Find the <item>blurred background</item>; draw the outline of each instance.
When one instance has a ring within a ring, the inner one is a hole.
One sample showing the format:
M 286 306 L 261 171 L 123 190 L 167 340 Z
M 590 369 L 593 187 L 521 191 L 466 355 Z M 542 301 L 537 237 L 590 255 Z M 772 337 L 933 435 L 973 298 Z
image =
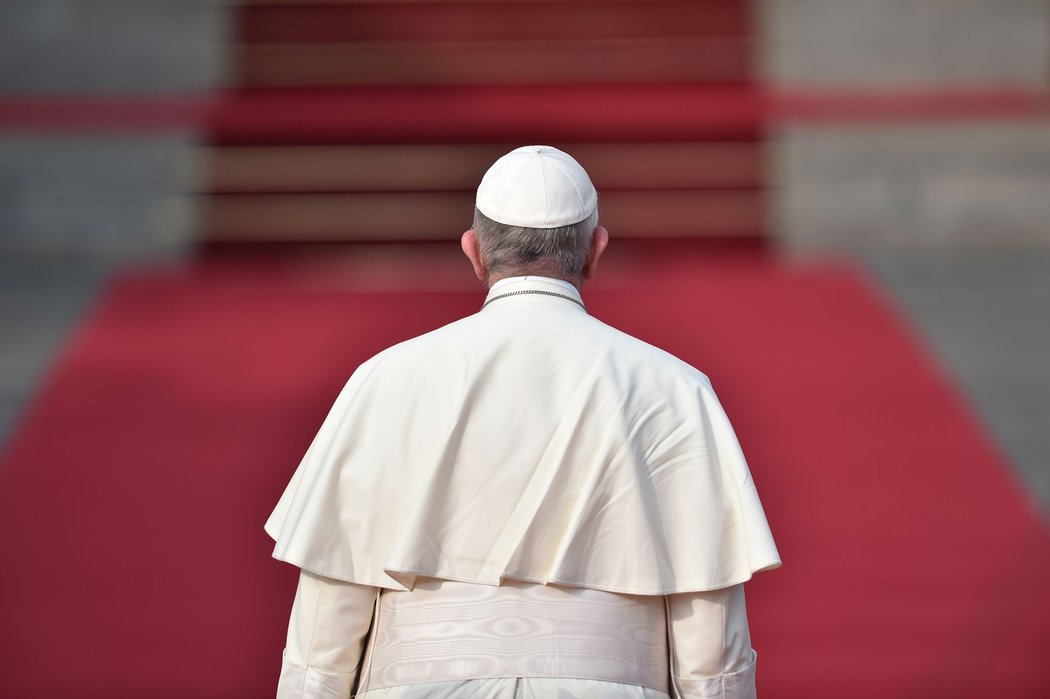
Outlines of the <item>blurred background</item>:
M 748 585 L 763 697 L 1050 697 L 1050 280 L 1050 0 L 250 0 L 6 0 L 0 8 L 0 556 L 0 697 L 272 696 L 297 570 L 272 560 L 263 523 L 339 390 L 357 364 L 381 348 L 476 311 L 484 295 L 457 249 L 481 176 L 494 159 L 520 144 L 550 144 L 570 152 L 592 175 L 613 245 L 583 296 L 596 316 L 685 358 L 710 376 L 744 445 L 785 564 Z

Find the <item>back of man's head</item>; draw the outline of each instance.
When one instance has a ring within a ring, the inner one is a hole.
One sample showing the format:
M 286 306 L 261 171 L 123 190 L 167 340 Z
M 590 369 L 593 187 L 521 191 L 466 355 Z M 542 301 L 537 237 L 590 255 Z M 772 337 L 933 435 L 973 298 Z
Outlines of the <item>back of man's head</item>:
M 579 163 L 566 153 L 550 146 L 523 146 L 501 157 L 486 172 L 478 189 L 473 224 L 478 246 L 490 278 L 529 274 L 576 278 L 581 276 L 591 247 L 592 237 L 598 225 L 597 193 L 587 173 Z

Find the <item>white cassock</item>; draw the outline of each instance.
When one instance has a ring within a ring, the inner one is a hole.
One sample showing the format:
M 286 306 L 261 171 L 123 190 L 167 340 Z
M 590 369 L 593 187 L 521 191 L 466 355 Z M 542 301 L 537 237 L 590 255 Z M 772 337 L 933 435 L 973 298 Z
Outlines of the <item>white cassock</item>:
M 363 362 L 348 379 L 264 528 L 275 541 L 274 557 L 301 567 L 278 689 L 279 699 L 312 698 L 414 699 L 420 697 L 734 698 L 754 696 L 756 657 L 748 632 L 742 584 L 756 572 L 777 567 L 781 562 L 740 445 L 706 375 L 672 355 L 613 328 L 588 314 L 577 288 L 561 280 L 532 276 L 503 279 L 492 286 L 481 311 L 388 349 Z

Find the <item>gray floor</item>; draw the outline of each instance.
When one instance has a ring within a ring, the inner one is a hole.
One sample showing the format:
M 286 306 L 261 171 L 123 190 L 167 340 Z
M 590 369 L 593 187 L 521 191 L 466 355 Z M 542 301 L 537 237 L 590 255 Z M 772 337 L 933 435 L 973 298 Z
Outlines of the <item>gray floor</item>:
M 929 348 L 938 355 L 993 434 L 1045 512 L 1050 512 L 1050 320 L 1050 251 L 1039 253 L 871 254 L 862 261 L 910 321 Z M 112 262 L 38 255 L 0 258 L 0 406 L 0 445 L 6 442 L 66 338 L 91 305 L 114 266 Z
M 95 300 L 112 266 L 110 262 L 86 259 L 79 256 L 9 254 L 0 257 L 0 383 L 0 450 L 20 419 L 34 391 L 38 389 L 66 339 Z
M 1046 513 L 1050 513 L 1050 251 L 1014 251 L 993 251 L 869 254 L 863 261 L 950 373 L 988 427 Z

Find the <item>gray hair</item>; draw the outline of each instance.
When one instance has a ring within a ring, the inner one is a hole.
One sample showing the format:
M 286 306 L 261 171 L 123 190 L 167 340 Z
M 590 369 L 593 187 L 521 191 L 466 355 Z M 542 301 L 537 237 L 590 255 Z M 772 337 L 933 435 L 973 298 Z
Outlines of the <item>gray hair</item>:
M 473 227 L 479 244 L 482 258 L 491 274 L 504 274 L 509 272 L 555 275 L 580 276 L 594 232 L 598 225 L 598 210 L 580 222 L 553 228 L 532 228 L 505 224 L 494 221 L 483 214 L 475 206 Z

